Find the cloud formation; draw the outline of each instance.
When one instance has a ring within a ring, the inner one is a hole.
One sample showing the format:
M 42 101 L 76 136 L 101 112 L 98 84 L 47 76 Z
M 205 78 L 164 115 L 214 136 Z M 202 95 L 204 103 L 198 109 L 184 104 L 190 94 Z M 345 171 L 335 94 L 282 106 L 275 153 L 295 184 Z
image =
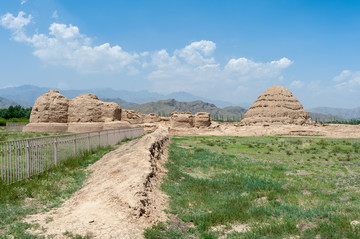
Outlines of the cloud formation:
M 26 16 L 25 12 L 20 12 L 18 16 L 14 16 L 9 12 L 2 17 L 0 22 L 2 26 L 12 31 L 12 36 L 15 41 L 29 43 L 34 49 L 33 54 L 47 64 L 64 66 L 77 69 L 80 72 L 90 73 L 99 72 L 117 72 L 126 71 L 128 66 L 135 63 L 139 55 L 126 52 L 119 45 L 111 46 L 108 42 L 98 46 L 91 46 L 91 39 L 80 33 L 78 27 L 71 25 L 53 23 L 50 25 L 48 34 L 35 34 L 28 36 L 25 34 L 24 27 L 30 23 L 32 19 L 31 15 Z
M 58 19 L 58 14 L 56 9 L 52 14 L 52 18 L 57 19 Z
M 335 88 L 341 89 L 345 89 L 351 91 L 355 91 L 360 89 L 360 71 L 355 71 L 355 72 L 347 70 L 343 70 L 340 74 L 333 79 L 333 80 L 338 83 L 335 86 Z
M 284 57 L 278 60 L 267 62 L 258 62 L 243 57 L 230 59 L 223 67 L 213 56 L 216 49 L 216 43 L 208 40 L 203 40 L 192 42 L 184 47 L 170 52 L 164 49 L 156 51 L 150 51 L 139 53 L 131 53 L 124 50 L 118 45 L 111 46 L 108 42 L 97 46 L 92 44 L 92 39 L 81 33 L 77 26 L 55 23 L 50 24 L 48 33 L 25 35 L 25 27 L 32 22 L 32 16 L 21 12 L 16 16 L 8 13 L 1 17 L 0 25 L 11 31 L 13 40 L 29 44 L 34 49 L 33 54 L 47 64 L 58 66 L 63 66 L 75 69 L 82 73 L 112 73 L 124 72 L 130 74 L 136 74 L 152 82 L 156 90 L 165 92 L 184 90 L 194 92 L 194 90 L 201 91 L 215 92 L 220 89 L 229 90 L 238 89 L 242 91 L 252 85 L 277 78 L 281 78 L 281 73 L 293 63 L 290 59 Z M 55 11 L 53 17 L 58 16 Z
M 0 25 L 7 29 L 9 29 L 12 33 L 12 39 L 13 39 L 20 42 L 22 41 L 26 41 L 26 36 L 24 31 L 24 27 L 28 25 L 31 21 L 33 17 L 29 14 L 26 18 L 25 13 L 26 12 L 20 11 L 16 17 L 12 14 L 8 13 L 2 16 L 0 20 Z

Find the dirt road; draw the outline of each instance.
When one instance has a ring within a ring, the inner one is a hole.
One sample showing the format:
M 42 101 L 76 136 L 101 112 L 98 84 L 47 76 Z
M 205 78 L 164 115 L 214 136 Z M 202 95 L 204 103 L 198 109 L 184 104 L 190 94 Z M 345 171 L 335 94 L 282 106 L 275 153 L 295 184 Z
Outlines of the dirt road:
M 42 226 L 46 228 L 46 232 L 40 230 L 32 233 L 44 235 L 51 235 L 55 238 L 67 238 L 62 233 L 67 232 L 84 236 L 88 234 L 96 238 L 142 238 L 143 229 L 160 220 L 166 220 L 164 210 L 167 197 L 154 186 L 160 175 L 164 173 L 162 166 L 165 159 L 163 151 L 168 140 L 168 131 L 164 128 L 160 128 L 153 133 L 146 135 L 140 139 L 134 140 L 121 146 L 116 150 L 111 152 L 88 168 L 93 172 L 81 190 L 77 192 L 59 208 L 49 213 L 33 215 L 26 219 L 30 222 L 37 222 Z

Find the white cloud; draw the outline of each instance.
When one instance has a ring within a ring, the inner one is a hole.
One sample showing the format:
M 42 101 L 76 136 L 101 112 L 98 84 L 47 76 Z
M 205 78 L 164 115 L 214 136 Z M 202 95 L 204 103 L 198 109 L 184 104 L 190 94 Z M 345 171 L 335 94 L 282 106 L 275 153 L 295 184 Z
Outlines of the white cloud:
M 258 62 L 243 57 L 230 59 L 223 67 L 213 56 L 217 44 L 208 40 L 203 40 L 192 42 L 184 47 L 170 52 L 164 49 L 157 51 L 147 51 L 139 53 L 129 53 L 117 45 L 112 46 L 108 43 L 97 45 L 92 44 L 92 39 L 82 34 L 77 26 L 57 23 L 52 23 L 49 28 L 49 32 L 26 35 L 24 29 L 33 20 L 31 15 L 26 16 L 25 12 L 20 12 L 15 18 L 10 12 L 1 17 L 1 25 L 12 31 L 14 40 L 26 43 L 33 47 L 33 54 L 47 64 L 58 66 L 63 66 L 75 69 L 83 73 L 106 72 L 124 72 L 130 75 L 138 74 L 153 83 L 153 90 L 160 92 L 187 91 L 194 93 L 213 94 L 220 92 L 231 92 L 235 95 L 255 85 L 263 87 L 272 80 L 276 82 L 282 79 L 282 71 L 294 63 L 286 57 L 277 60 L 266 62 Z M 58 16 L 56 10 L 52 17 Z
M 344 81 L 345 80 L 351 76 L 352 72 L 348 70 L 343 70 L 341 73 L 333 78 L 333 81 L 338 82 Z
M 215 61 L 214 58 L 207 58 L 207 56 L 209 56 L 213 53 L 216 48 L 216 44 L 215 43 L 211 41 L 202 40 L 197 42 L 193 42 L 184 48 L 180 50 L 175 50 L 175 55 L 176 55 L 183 59 L 188 63 L 194 65 L 200 65 L 206 63 L 212 63 Z
M 19 42 L 24 41 L 27 39 L 26 35 L 24 31 L 24 27 L 28 25 L 31 21 L 33 17 L 29 14 L 26 18 L 25 13 L 25 12 L 20 11 L 16 17 L 10 13 L 7 13 L 1 17 L 0 21 L 0 25 L 7 29 L 9 29 L 12 33 L 12 39 Z
M 29 43 L 34 49 L 33 54 L 48 64 L 65 66 L 77 69 L 78 71 L 87 73 L 94 72 L 119 72 L 127 70 L 127 66 L 136 62 L 138 55 L 129 53 L 125 51 L 119 46 L 112 46 L 108 43 L 96 46 L 91 46 L 91 39 L 81 34 L 77 26 L 55 23 L 50 25 L 48 34 L 35 34 L 31 36 L 27 36 L 24 32 L 24 27 L 30 23 L 32 16 L 25 17 L 25 12 L 20 12 L 16 18 L 10 13 L 5 14 L 1 19 L 1 25 L 6 28 L 12 31 L 14 40 Z M 128 71 L 135 72 L 131 66 Z
M 298 80 L 295 80 L 291 82 L 290 87 L 291 88 L 298 88 L 298 89 L 303 87 L 304 85 L 304 83 L 303 82 Z
M 147 78 L 153 82 L 157 91 L 188 91 L 196 93 L 205 89 L 209 92 L 232 92 L 227 95 L 235 94 L 254 85 L 259 85 L 270 80 L 280 80 L 282 71 L 294 62 L 285 57 L 275 61 L 265 62 L 257 62 L 244 58 L 232 59 L 223 67 L 218 63 L 212 55 L 216 48 L 216 44 L 210 41 L 201 40 L 203 41 L 194 42 L 181 49 L 176 49 L 172 55 L 164 49 L 151 54 L 151 63 L 147 66 L 153 68 Z M 234 91 L 236 88 L 238 92 Z
M 26 36 L 24 31 L 24 27 L 28 25 L 31 21 L 33 17 L 29 14 L 26 18 L 24 11 L 20 11 L 16 17 L 12 14 L 8 13 L 2 16 L 0 20 L 0 25 L 7 29 L 11 30 L 12 32 L 12 38 L 16 41 L 22 41 L 26 40 Z
M 21 0 L 21 5 L 24 5 L 27 1 L 28 0 Z
M 225 66 L 224 70 L 230 73 L 246 80 L 250 78 L 273 78 L 280 75 L 281 71 L 291 65 L 293 62 L 287 58 L 284 57 L 277 61 L 273 61 L 264 63 L 260 62 L 255 62 L 246 58 L 242 57 L 237 59 L 230 59 L 226 66 Z
M 52 18 L 57 19 L 58 19 L 58 13 L 56 9 L 52 14 Z
M 25 26 L 29 24 L 32 18 L 32 17 L 29 13 L 28 17 L 24 17 L 26 12 L 20 11 L 16 17 L 10 13 L 8 13 L 2 16 L 1 19 L 1 25 L 6 28 L 12 30 L 22 30 Z
M 352 92 L 360 90 L 360 71 L 356 71 L 354 72 L 347 70 L 343 70 L 338 76 L 334 77 L 334 81 L 339 83 L 335 85 L 335 88 L 340 89 L 344 89 Z

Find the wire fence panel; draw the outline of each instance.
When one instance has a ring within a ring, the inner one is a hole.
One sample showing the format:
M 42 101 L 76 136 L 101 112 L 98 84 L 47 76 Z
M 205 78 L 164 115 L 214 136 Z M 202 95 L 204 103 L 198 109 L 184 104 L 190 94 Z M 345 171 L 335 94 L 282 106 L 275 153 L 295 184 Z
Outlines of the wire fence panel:
M 24 127 L 29 123 L 26 122 L 6 122 L 6 131 L 9 132 L 21 132 Z
M 29 177 L 43 172 L 58 164 L 63 162 L 74 156 L 75 156 L 87 151 L 93 150 L 99 147 L 103 147 L 116 144 L 126 138 L 132 138 L 140 136 L 144 134 L 143 128 L 138 128 L 109 130 L 69 135 L 51 136 L 36 138 L 0 142 L 0 181 L 4 183 L 9 184 L 23 180 Z

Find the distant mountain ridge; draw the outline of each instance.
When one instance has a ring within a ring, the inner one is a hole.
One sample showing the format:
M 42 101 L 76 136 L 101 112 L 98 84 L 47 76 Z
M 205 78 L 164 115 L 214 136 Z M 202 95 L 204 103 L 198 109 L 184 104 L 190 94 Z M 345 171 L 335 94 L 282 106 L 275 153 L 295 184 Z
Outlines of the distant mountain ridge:
M 324 114 L 328 115 L 337 116 L 346 119 L 360 119 L 360 107 L 358 107 L 351 109 L 338 108 L 326 107 L 318 107 L 307 110 L 310 112 Z
M 117 90 L 110 88 L 104 88 L 100 89 L 91 89 L 69 90 L 59 90 L 61 94 L 65 96 L 70 99 L 82 94 L 90 93 L 95 94 L 100 98 L 119 98 L 128 102 L 131 102 L 139 104 L 161 100 L 165 100 L 171 98 L 173 98 L 179 101 L 193 101 L 200 100 L 208 102 L 215 104 L 219 107 L 231 106 L 232 104 L 228 102 L 219 100 L 209 99 L 204 98 L 196 96 L 186 92 L 174 92 L 170 94 L 164 95 L 157 93 L 146 91 L 147 90 L 139 91 Z M 37 98 L 41 95 L 46 93 L 51 88 L 43 87 L 39 87 L 31 85 L 22 85 L 24 86 L 12 87 L 4 88 L 0 89 L 0 97 L 16 101 L 21 105 L 25 107 L 33 106 Z
M 310 116 L 313 121 L 320 122 L 325 122 L 338 121 L 340 122 L 347 121 L 347 119 L 345 119 L 339 116 L 336 116 L 325 114 L 310 112 L 309 111 Z
M 19 104 L 14 101 L 0 97 L 0 109 L 7 108 L 10 106 L 14 106 Z
M 208 112 L 213 119 L 232 120 L 237 121 L 242 119 L 247 110 L 241 107 L 237 106 L 230 106 L 223 108 L 219 108 L 213 104 L 205 102 L 200 100 L 189 102 L 180 102 L 174 99 L 170 99 L 166 100 L 163 100 L 136 105 L 119 105 L 126 109 L 134 110 L 146 114 L 155 113 L 161 116 L 169 116 L 173 112 L 190 112 L 194 114 L 198 112 Z
M 122 107 L 123 108 L 131 107 L 134 106 L 138 105 L 138 104 L 126 101 L 119 98 L 101 98 L 99 99 L 105 102 L 112 102 L 116 103 Z
M 241 117 L 245 112 L 245 108 L 237 106 L 229 106 L 232 104 L 227 102 L 201 98 L 186 92 L 175 92 L 167 95 L 163 95 L 147 91 L 138 91 L 116 90 L 109 88 L 104 89 L 72 90 L 58 90 L 64 95 L 70 99 L 84 93 L 91 93 L 95 94 L 101 99 L 107 101 L 110 99 L 125 108 L 134 108 L 138 107 L 139 111 L 148 112 L 151 107 L 152 107 L 154 113 L 158 113 L 162 110 L 164 114 L 168 114 L 170 110 L 179 111 L 189 111 L 194 112 L 198 110 L 207 111 L 213 115 L 221 113 L 223 115 L 227 115 L 231 118 Z M 50 88 L 44 87 L 39 87 L 31 85 L 25 85 L 21 86 L 4 88 L 0 89 L 0 108 L 6 108 L 12 105 L 20 105 L 24 107 L 32 107 L 37 98 L 41 95 L 47 92 Z M 318 107 L 316 108 L 308 109 L 314 120 L 324 121 L 356 119 L 360 119 L 360 107 L 349 109 L 326 107 Z M 153 105 L 137 106 L 149 102 L 166 101 L 170 98 L 178 102 L 171 106 L 171 102 L 162 105 L 161 107 Z M 209 105 L 204 105 L 193 103 L 199 101 L 200 101 Z M 192 107 L 191 104 L 186 105 L 180 104 L 181 102 L 194 104 Z

